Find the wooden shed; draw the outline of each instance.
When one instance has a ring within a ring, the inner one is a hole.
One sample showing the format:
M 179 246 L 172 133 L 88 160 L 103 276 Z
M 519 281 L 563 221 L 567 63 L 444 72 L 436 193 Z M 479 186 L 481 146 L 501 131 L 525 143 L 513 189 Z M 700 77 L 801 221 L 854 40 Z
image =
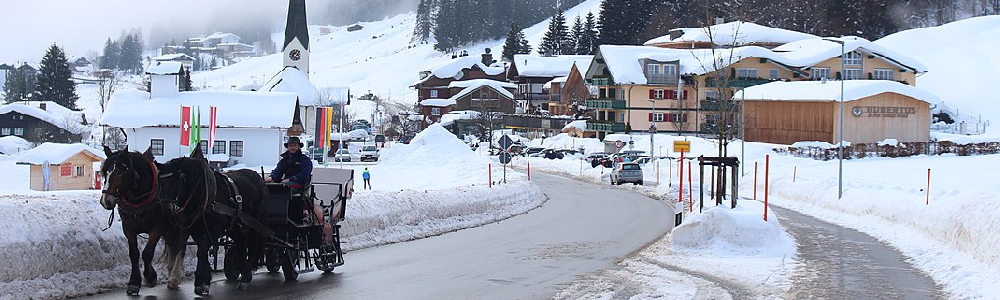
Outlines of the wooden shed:
M 30 165 L 30 189 L 39 191 L 54 190 L 72 190 L 93 189 L 95 173 L 94 167 L 95 163 L 103 161 L 106 157 L 102 152 L 83 144 L 68 144 L 44 143 L 36 148 L 26 151 L 17 163 Z
M 783 144 L 790 144 L 801 141 L 820 141 L 836 144 L 840 135 L 841 90 L 843 90 L 844 110 L 844 140 L 851 143 L 873 143 L 888 139 L 895 139 L 901 142 L 925 142 L 930 139 L 929 128 L 931 118 L 930 103 L 940 101 L 934 95 L 911 86 L 891 81 L 871 80 L 847 80 L 841 85 L 840 81 L 832 82 L 809 81 L 795 82 L 775 82 L 746 88 L 734 96 L 734 101 L 744 101 L 745 117 L 745 137 L 747 141 Z

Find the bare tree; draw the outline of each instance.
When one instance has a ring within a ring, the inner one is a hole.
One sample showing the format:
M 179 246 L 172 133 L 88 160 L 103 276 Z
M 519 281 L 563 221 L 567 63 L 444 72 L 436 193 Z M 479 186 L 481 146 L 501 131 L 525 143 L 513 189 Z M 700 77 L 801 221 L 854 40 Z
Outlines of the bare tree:
M 98 89 L 99 103 L 102 115 L 106 112 L 107 105 L 109 104 L 111 98 L 121 82 L 121 76 L 120 71 L 110 70 L 101 70 L 97 76 L 99 80 L 97 84 Z M 107 125 L 102 124 L 102 136 L 101 140 L 103 145 L 115 145 L 110 143 L 108 132 L 109 131 Z

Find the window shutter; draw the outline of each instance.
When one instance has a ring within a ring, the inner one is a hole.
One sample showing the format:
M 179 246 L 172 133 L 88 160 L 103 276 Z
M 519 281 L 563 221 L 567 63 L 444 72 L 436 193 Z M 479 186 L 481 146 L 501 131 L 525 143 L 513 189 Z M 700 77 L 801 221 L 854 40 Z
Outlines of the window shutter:
M 649 99 L 655 99 L 655 90 L 652 89 L 648 91 L 649 93 Z
M 679 97 L 683 100 L 687 100 L 687 94 L 686 90 L 681 90 L 680 93 L 681 96 Z
M 648 121 L 652 122 L 653 120 L 653 113 L 649 113 L 648 116 Z
M 839 70 L 837 73 L 836 71 L 836 78 L 837 80 L 841 80 L 842 78 L 842 74 Z
M 672 90 L 666 90 L 664 94 L 666 99 L 676 99 L 676 91 Z

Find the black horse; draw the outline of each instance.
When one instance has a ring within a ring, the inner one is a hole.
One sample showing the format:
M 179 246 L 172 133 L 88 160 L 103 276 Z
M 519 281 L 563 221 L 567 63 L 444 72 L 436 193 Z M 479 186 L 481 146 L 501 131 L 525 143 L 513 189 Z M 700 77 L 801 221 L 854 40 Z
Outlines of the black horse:
M 128 241 L 128 247 L 132 270 L 126 291 L 128 295 L 137 295 L 144 278 L 146 287 L 154 287 L 158 282 L 156 273 L 151 264 L 156 245 L 162 236 L 166 243 L 167 269 L 169 273 L 168 288 L 176 288 L 180 280 L 182 272 L 180 263 L 183 255 L 178 253 L 184 248 L 179 240 L 181 233 L 169 223 L 170 211 L 158 199 L 159 190 L 157 168 L 149 149 L 145 153 L 131 152 L 126 149 L 113 152 L 105 145 L 104 150 L 107 157 L 102 164 L 101 171 L 103 182 L 100 203 L 107 210 L 118 208 L 123 233 Z M 142 233 L 148 234 L 148 240 L 141 253 L 144 270 L 141 274 L 139 265 L 140 253 L 137 236 Z
M 182 157 L 173 159 L 159 166 L 160 170 L 161 198 L 172 207 L 174 225 L 186 230 L 197 244 L 197 267 L 195 271 L 195 293 L 199 295 L 209 295 L 209 285 L 211 281 L 211 269 L 209 263 L 208 251 L 221 236 L 227 236 L 234 241 L 225 258 L 235 264 L 226 267 L 227 278 L 239 279 L 238 290 L 246 290 L 262 254 L 264 238 L 272 235 L 269 230 L 258 222 L 264 212 L 264 202 L 267 197 L 266 187 L 262 178 L 254 171 L 245 169 L 221 173 L 213 171 L 200 151 L 200 147 L 196 147 L 191 157 Z

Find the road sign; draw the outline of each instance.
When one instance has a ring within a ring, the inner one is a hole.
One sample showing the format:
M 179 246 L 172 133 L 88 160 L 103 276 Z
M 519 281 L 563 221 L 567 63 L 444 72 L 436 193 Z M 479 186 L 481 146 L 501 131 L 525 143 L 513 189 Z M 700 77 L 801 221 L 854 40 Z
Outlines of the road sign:
M 673 151 L 676 152 L 690 152 L 690 142 L 688 141 L 674 141 L 673 145 L 674 149 Z
M 511 155 L 510 154 L 506 152 L 502 152 L 499 156 L 499 159 L 501 163 L 505 165 L 506 164 L 510 163 L 511 159 Z
M 619 140 L 617 140 L 616 142 L 615 140 L 614 146 L 619 149 L 623 147 L 624 147 L 625 143 L 623 141 Z
M 513 144 L 513 140 L 509 137 L 507 135 L 503 135 L 500 139 L 499 141 L 499 145 L 502 149 L 506 150 Z

